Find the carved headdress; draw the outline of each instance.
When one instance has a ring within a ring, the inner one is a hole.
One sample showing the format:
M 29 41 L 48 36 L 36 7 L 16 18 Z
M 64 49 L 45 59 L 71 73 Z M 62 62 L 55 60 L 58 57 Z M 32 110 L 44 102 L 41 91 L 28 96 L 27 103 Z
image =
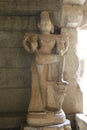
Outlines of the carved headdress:
M 47 11 L 42 11 L 44 12 L 41 12 L 40 16 L 42 21 L 43 20 L 46 19 L 44 20 L 49 20 L 50 22 L 49 13 Z
M 41 24 L 45 21 L 46 21 L 50 24 L 48 25 L 51 25 L 51 29 L 50 32 L 54 32 L 54 27 L 52 23 L 48 12 L 46 11 L 42 11 L 40 15 L 40 22 L 38 27 L 40 28 L 42 25 Z

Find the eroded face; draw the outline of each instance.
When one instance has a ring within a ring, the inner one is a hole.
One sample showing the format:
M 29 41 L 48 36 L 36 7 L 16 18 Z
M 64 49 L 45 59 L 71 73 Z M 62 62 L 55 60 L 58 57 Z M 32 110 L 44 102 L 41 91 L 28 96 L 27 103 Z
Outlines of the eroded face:
M 50 33 L 51 29 L 51 21 L 49 20 L 44 20 L 40 22 L 40 29 L 42 33 Z

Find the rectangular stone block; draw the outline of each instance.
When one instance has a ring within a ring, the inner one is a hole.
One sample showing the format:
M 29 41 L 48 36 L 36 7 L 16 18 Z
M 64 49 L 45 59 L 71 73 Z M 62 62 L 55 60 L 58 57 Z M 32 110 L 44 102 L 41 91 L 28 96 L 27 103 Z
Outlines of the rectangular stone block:
M 31 55 L 24 50 L 24 48 L 0 48 L 0 67 L 11 68 L 9 67 L 14 68 L 30 68 L 31 60 L 32 62 L 33 55 Z
M 22 44 L 25 32 L 14 32 L 8 31 L 10 32 L 0 31 L 0 48 L 10 48 L 8 49 L 13 48 L 21 48 L 22 46 Z
M 13 115 L 10 113 L 4 113 L 5 115 L 3 118 L 1 114 L 0 117 L 0 129 L 5 130 L 3 129 L 8 129 L 8 128 L 12 130 L 12 128 L 15 130 L 19 130 L 21 127 L 21 123 L 24 123 L 26 119 L 26 115 L 23 114 L 19 115 L 17 114 L 19 113 L 14 113 L 14 115 Z
M 30 15 L 31 14 L 30 11 L 34 11 L 35 9 L 35 11 L 48 10 L 53 10 L 51 11 L 56 10 L 57 10 L 60 5 L 60 1 L 56 0 L 34 0 L 36 1 L 28 0 L 19 0 L 21 1 L 15 0 L 8 0 L 6 1 L 1 1 L 0 4 L 0 15 L 9 15 L 7 14 L 12 15 Z
M 0 16 L 0 31 L 12 31 L 10 32 L 17 31 L 34 31 L 38 30 L 37 23 L 38 21 L 38 17 L 36 16 L 29 16 L 31 17 L 25 16 Z
M 29 88 L 30 90 L 31 86 L 31 74 L 29 69 L 0 69 L 0 89 L 11 89 L 16 88 L 14 89 L 23 88 Z
M 1 113 L 6 112 L 11 112 L 9 113 L 14 112 L 19 112 L 19 113 L 23 112 L 27 112 L 28 107 L 29 103 L 30 96 L 30 92 L 29 88 L 25 88 L 23 89 L 0 89 L 0 111 Z

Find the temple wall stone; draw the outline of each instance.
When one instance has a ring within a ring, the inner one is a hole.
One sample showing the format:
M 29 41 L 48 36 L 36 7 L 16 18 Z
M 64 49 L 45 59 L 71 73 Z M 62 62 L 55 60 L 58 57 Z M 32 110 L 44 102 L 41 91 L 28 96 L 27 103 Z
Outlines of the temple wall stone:
M 0 15 L 30 15 L 34 13 L 37 14 L 38 11 L 40 13 L 41 10 L 49 10 L 53 11 L 58 10 L 58 9 L 60 6 L 61 1 L 53 0 L 38 0 L 34 1 L 30 0 L 19 0 L 21 1 L 15 0 L 16 1 L 12 0 L 8 0 L 4 1 L 0 1 Z

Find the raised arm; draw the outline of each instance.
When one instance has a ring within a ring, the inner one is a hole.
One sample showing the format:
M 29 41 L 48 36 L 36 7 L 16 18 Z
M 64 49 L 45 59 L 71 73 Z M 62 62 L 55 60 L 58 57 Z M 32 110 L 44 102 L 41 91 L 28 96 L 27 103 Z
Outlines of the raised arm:
M 59 38 L 58 36 L 56 42 L 57 46 L 57 50 L 62 57 L 68 50 L 69 44 L 69 37 L 65 35 L 61 35 Z
M 37 49 L 37 35 L 26 33 L 24 37 L 23 44 L 24 49 L 28 52 L 31 53 L 35 52 Z
M 64 37 L 63 35 L 63 41 L 62 42 L 64 43 L 62 43 L 64 46 L 63 55 L 68 51 L 69 43 L 69 37 L 65 35 Z

